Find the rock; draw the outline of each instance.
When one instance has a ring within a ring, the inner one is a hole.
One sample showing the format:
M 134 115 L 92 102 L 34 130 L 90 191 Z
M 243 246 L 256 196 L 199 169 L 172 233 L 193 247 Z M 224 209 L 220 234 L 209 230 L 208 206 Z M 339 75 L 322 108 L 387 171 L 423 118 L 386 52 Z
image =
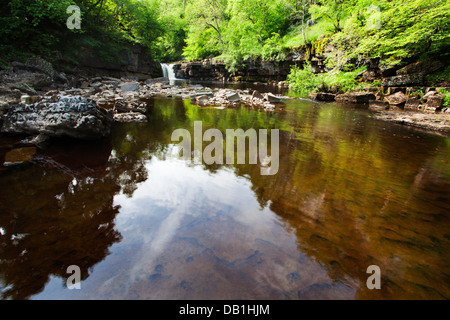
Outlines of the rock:
M 209 97 L 205 95 L 200 96 L 196 97 L 196 102 L 202 105 L 206 105 L 209 104 Z
M 320 60 L 312 60 L 310 61 L 311 67 L 311 72 L 316 73 L 314 74 L 320 73 L 324 73 L 325 71 L 325 67 L 322 61 Z
M 83 81 L 81 84 L 80 88 L 83 89 L 87 89 L 89 87 L 90 83 L 87 81 Z
M 37 102 L 41 99 L 40 98 L 39 96 L 33 96 L 23 95 L 20 100 L 22 104 L 32 104 Z
M 148 120 L 147 116 L 144 115 L 140 113 L 132 112 L 130 112 L 128 113 L 115 114 L 114 116 L 114 120 L 117 122 L 132 123 L 138 123 L 147 122 Z
M 108 99 L 109 98 L 113 98 L 115 97 L 115 93 L 111 90 L 107 90 L 103 92 L 102 93 L 103 97 Z
M 139 81 L 139 78 L 135 76 L 132 76 L 128 75 L 130 76 L 125 76 L 120 79 L 123 81 L 130 81 L 135 82 Z
M 209 98 L 215 97 L 214 96 L 214 94 L 210 92 L 199 92 L 201 93 L 197 93 L 190 95 L 191 100 L 196 100 L 196 98 L 201 96 L 205 96 Z
M 425 103 L 430 97 L 434 96 L 437 92 L 435 91 L 428 91 L 422 98 L 422 99 Z
M 21 84 L 15 84 L 11 85 L 12 90 L 13 89 L 16 89 L 28 95 L 36 95 L 37 93 L 34 89 L 29 86 L 30 85 L 19 83 Z
M 368 81 L 373 81 L 380 78 L 381 77 L 381 73 L 379 71 L 375 70 L 368 70 L 364 71 L 361 77 L 363 81 L 370 82 Z
M 333 94 L 337 94 L 339 90 L 337 86 L 336 85 L 332 85 L 330 89 Z
M 388 68 L 382 68 L 380 71 L 383 78 L 395 76 L 396 74 L 396 68 L 386 67 Z
M 138 89 L 138 83 L 136 82 L 126 82 L 128 83 L 121 84 L 120 87 L 121 91 L 124 92 L 133 91 L 137 91 Z
M 340 103 L 364 104 L 369 104 L 369 101 L 377 99 L 373 93 L 365 92 L 347 92 L 349 93 L 340 94 L 336 95 L 335 100 Z
M 259 91 L 255 90 L 254 92 L 253 90 L 252 96 L 252 100 L 254 99 L 258 99 L 263 100 L 264 98 L 264 97 Z
M 442 106 L 445 95 L 433 95 L 428 98 L 427 103 L 425 107 L 424 111 L 429 112 L 433 112 L 438 111 Z
M 5 154 L 5 159 L 4 166 L 9 166 L 16 165 L 28 162 L 30 162 L 35 154 L 36 154 L 36 148 L 34 147 L 27 147 L 23 148 L 20 148 L 14 149 Z
M 418 74 L 413 74 L 401 75 L 385 78 L 382 79 L 382 86 L 387 87 L 394 87 L 410 85 L 419 85 L 423 83 L 424 75 L 425 74 L 420 73 Z
M 402 87 L 389 87 L 387 90 L 387 95 L 392 95 L 398 92 L 401 92 L 406 93 L 406 88 Z
M 239 93 L 230 93 L 226 95 L 227 100 L 232 103 L 236 102 L 240 102 L 241 101 L 241 97 L 240 97 Z
M 392 106 L 399 106 L 397 107 L 404 106 L 408 98 L 407 97 L 403 92 L 400 91 L 396 93 L 385 97 L 385 101 L 386 101 Z
M 435 60 L 429 60 L 422 62 L 418 62 L 412 63 L 398 70 L 397 70 L 396 74 L 398 75 L 419 74 L 424 74 L 424 75 L 432 73 L 437 71 L 443 67 L 444 67 L 444 65 L 441 61 Z
M 414 97 L 410 96 L 407 100 L 404 108 L 410 110 L 419 110 L 420 100 L 418 97 Z
M 82 97 L 74 97 L 58 95 L 54 98 L 45 99 L 40 102 L 28 105 L 22 104 L 16 105 L 10 108 L 4 118 L 4 122 L 1 130 L 3 133 L 18 134 L 27 134 L 32 135 L 43 134 L 53 137 L 69 137 L 81 139 L 95 139 L 107 136 L 110 132 L 110 125 L 112 121 L 112 115 L 107 111 L 97 107 L 94 102 Z
M 20 142 L 24 144 L 25 145 L 29 145 L 40 146 L 47 142 L 48 141 L 50 137 L 44 134 L 39 134 L 39 135 L 25 139 Z
M 100 88 L 103 84 L 100 82 L 94 82 L 96 83 L 92 83 L 91 82 L 90 87 L 95 88 Z
M 376 111 L 381 110 L 386 110 L 389 108 L 389 104 L 387 102 L 376 100 L 370 100 L 369 103 L 369 109 L 372 110 Z
M 272 95 L 274 94 L 266 93 L 264 97 L 265 99 L 266 100 L 271 103 L 281 103 L 281 99 L 276 96 Z
M 320 92 L 316 93 L 311 93 L 309 96 L 310 99 L 318 101 L 329 102 L 335 101 L 336 94 L 335 96 L 335 94 Z

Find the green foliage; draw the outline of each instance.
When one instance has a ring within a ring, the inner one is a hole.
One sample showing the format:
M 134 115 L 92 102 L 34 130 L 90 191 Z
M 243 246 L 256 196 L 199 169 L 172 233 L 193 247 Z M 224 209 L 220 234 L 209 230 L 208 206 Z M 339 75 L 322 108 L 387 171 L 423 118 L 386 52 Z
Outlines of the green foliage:
M 16 53 L 24 52 L 28 54 L 44 56 L 47 60 L 53 60 L 61 54 L 69 61 L 74 61 L 77 52 L 84 46 L 90 47 L 102 55 L 114 60 L 118 60 L 118 52 L 125 47 L 125 43 L 132 44 L 141 44 L 152 52 L 157 52 L 157 44 L 156 39 L 164 32 L 158 20 L 158 1 L 148 0 L 27 0 L 13 0 L 8 2 L 3 1 L 1 5 L 0 28 L 0 36 L 2 40 L 0 47 L 1 52 L 8 60 L 17 59 Z M 66 9 L 71 5 L 78 5 L 82 13 L 81 30 L 68 30 L 66 23 L 70 15 Z
M 41 0 L 37 1 L 29 0 L 12 0 L 10 1 L 3 1 L 0 5 L 1 12 L 0 21 L 0 38 L 2 43 L 0 47 L 1 53 L 8 58 L 14 58 L 18 52 L 28 52 L 47 55 L 54 55 L 57 47 L 60 43 L 61 37 L 53 33 L 52 30 L 57 29 L 62 29 L 65 25 L 67 18 L 66 10 L 68 6 L 75 3 L 69 0 L 56 1 L 48 0 Z
M 184 57 L 190 60 L 204 59 L 210 56 L 217 56 L 221 54 L 220 46 L 219 42 L 216 36 L 216 32 L 211 28 L 205 30 L 201 33 L 190 33 L 186 41 L 186 46 L 183 51 Z
M 439 89 L 436 91 L 440 94 L 444 95 L 443 106 L 444 107 L 449 107 L 450 105 L 450 92 L 445 89 Z
M 333 54 L 327 56 L 326 64 L 328 69 L 351 72 L 356 68 L 356 61 L 380 57 L 382 65 L 395 65 L 407 60 L 424 59 L 433 55 L 447 56 L 450 48 L 450 2 L 442 0 L 322 0 L 318 1 L 302 0 L 76 0 L 11 0 L 0 2 L 0 43 L 1 63 L 15 59 L 26 59 L 29 54 L 43 56 L 50 60 L 62 55 L 65 59 L 76 63 L 77 54 L 84 46 L 93 49 L 108 60 L 120 59 L 119 52 L 131 44 L 144 45 L 155 60 L 163 62 L 185 59 L 193 60 L 218 57 L 225 62 L 230 70 L 234 70 L 251 60 L 266 60 L 279 61 L 287 58 L 291 49 L 300 47 L 307 48 L 308 59 L 315 53 L 322 52 L 326 43 L 333 48 Z M 82 12 L 82 30 L 69 30 L 66 26 L 68 5 L 78 5 Z M 428 82 L 434 84 L 448 79 L 450 71 L 447 67 L 446 71 L 427 77 Z M 325 81 L 333 82 L 333 71 Z M 294 69 L 292 77 L 296 77 L 300 71 Z M 354 86 L 342 76 L 349 86 Z
M 292 89 L 301 95 L 306 96 L 311 92 L 326 91 L 330 91 L 334 86 L 336 90 L 348 91 L 357 89 L 365 84 L 359 82 L 355 79 L 357 74 L 365 69 L 365 67 L 359 68 L 351 72 L 336 72 L 338 71 L 322 74 L 315 74 L 311 71 L 311 67 L 309 63 L 306 63 L 301 70 L 298 66 L 293 66 L 289 75 L 288 76 L 287 81 Z
M 311 6 L 310 11 L 312 15 L 312 18 L 316 20 L 319 19 L 325 20 L 332 24 L 335 32 L 338 32 L 342 30 L 342 23 L 354 8 L 354 1 L 338 0 L 323 0 L 319 4 L 315 4 Z
M 426 78 L 426 80 L 430 86 L 437 86 L 441 83 L 445 81 L 449 81 L 450 77 L 450 65 L 448 66 L 442 70 L 436 73 L 427 75 Z
M 350 37 L 355 37 L 358 41 L 349 57 L 354 58 L 360 55 L 384 58 L 385 64 L 394 65 L 408 58 L 418 57 L 424 55 L 429 55 L 447 53 L 450 46 L 450 2 L 446 1 L 426 0 L 401 0 L 391 1 L 383 0 L 372 3 L 380 6 L 379 21 L 379 28 L 371 28 L 367 20 L 371 14 L 365 7 L 356 8 L 351 19 L 343 31 Z
M 317 76 L 311 71 L 311 67 L 309 63 L 306 63 L 302 69 L 295 65 L 291 69 L 291 71 L 287 78 L 287 81 L 290 85 L 293 90 L 299 93 L 303 96 L 307 96 L 311 92 L 315 90 L 321 86 L 323 82 L 321 78 Z

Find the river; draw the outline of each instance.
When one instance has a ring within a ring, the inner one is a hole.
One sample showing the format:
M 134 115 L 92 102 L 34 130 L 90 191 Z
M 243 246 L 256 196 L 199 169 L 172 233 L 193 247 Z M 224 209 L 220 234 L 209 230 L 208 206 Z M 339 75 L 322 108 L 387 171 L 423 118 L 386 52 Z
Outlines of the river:
M 450 139 L 414 129 L 371 119 L 367 110 L 357 107 L 334 104 L 320 104 L 305 100 L 287 100 L 283 111 L 267 112 L 241 107 L 231 109 L 199 108 L 182 99 L 156 97 L 149 101 L 149 124 L 115 124 L 110 139 L 98 142 L 59 141 L 39 151 L 33 163 L 1 169 L 0 177 L 0 298 L 5 299 L 355 299 L 450 299 Z M 177 147 L 170 137 L 175 129 L 186 129 L 193 134 L 195 121 L 202 121 L 204 129 L 280 129 L 280 165 L 277 175 L 261 176 L 259 164 L 217 165 L 196 164 L 176 157 Z M 80 290 L 69 290 L 66 285 L 70 265 L 80 266 L 81 274 Z M 381 289 L 369 290 L 367 267 L 377 265 L 381 272 Z

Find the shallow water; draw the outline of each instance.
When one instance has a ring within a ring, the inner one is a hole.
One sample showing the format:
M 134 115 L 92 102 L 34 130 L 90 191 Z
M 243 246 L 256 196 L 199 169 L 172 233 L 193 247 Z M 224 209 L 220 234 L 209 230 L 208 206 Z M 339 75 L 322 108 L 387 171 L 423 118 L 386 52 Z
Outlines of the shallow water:
M 3 299 L 412 299 L 450 299 L 450 139 L 371 119 L 366 111 L 355 107 L 290 100 L 282 112 L 268 113 L 247 108 L 227 109 L 202 109 L 180 99 L 155 98 L 149 102 L 149 124 L 115 124 L 111 138 L 106 141 L 91 143 L 59 142 L 44 150 L 38 150 L 34 163 L 0 170 L 0 294 Z M 176 129 L 185 128 L 193 133 L 194 121 L 203 121 L 203 130 L 210 128 L 227 129 L 280 129 L 280 168 L 276 176 L 261 176 L 259 165 L 196 165 L 175 157 L 176 148 L 170 134 Z M 79 265 L 82 273 L 81 291 L 66 289 L 67 269 L 69 265 Z M 381 290 L 368 290 L 366 268 L 377 264 L 381 270 Z M 2 138 L 3 145 L 11 142 Z

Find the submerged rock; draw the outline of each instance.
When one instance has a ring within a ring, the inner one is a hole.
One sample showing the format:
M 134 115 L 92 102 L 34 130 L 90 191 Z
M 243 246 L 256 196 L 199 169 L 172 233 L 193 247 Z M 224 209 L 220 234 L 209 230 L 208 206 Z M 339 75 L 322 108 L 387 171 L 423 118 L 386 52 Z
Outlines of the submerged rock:
M 369 109 L 372 110 L 378 111 L 381 110 L 386 110 L 389 108 L 389 104 L 386 102 L 381 101 L 377 100 L 370 100 L 369 103 Z
M 25 134 L 32 135 L 43 134 L 50 137 L 69 137 L 81 139 L 95 139 L 107 136 L 110 132 L 110 125 L 112 122 L 112 114 L 100 108 L 92 101 L 82 97 L 62 96 L 55 96 L 57 97 L 48 98 L 34 104 L 19 104 L 12 107 L 5 116 L 1 132 L 12 134 Z
M 36 153 L 36 148 L 34 147 L 27 147 L 23 148 L 13 149 L 7 153 L 6 152 L 4 166 L 10 166 L 17 165 L 31 161 L 34 156 Z

